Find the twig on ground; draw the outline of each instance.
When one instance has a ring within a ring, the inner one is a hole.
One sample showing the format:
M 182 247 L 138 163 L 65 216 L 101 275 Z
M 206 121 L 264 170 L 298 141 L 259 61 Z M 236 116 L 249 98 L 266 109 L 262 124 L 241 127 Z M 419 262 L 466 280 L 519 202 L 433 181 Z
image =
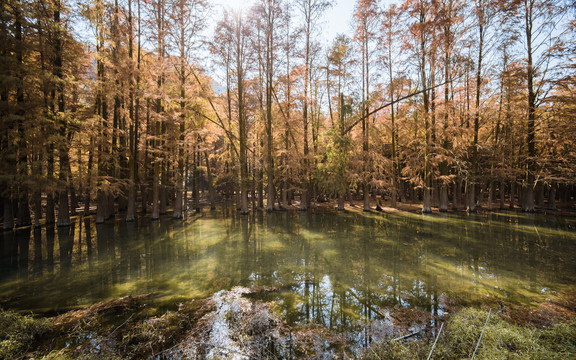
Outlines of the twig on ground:
M 374 350 L 370 345 L 369 348 L 372 352 L 378 359 L 382 360 L 382 359 Z
M 401 340 L 408 338 L 409 338 L 418 334 L 422 331 L 420 330 L 421 331 L 414 332 L 397 338 L 390 340 L 393 342 Z
M 430 360 L 436 345 L 439 338 L 442 332 L 443 327 L 444 323 L 442 323 L 439 331 L 437 335 L 431 350 L 427 359 L 428 360 Z
M 485 330 L 487 325 L 490 318 L 491 312 L 491 308 L 490 310 L 483 328 L 479 339 L 473 354 L 471 360 L 473 360 L 475 356 L 480 344 Z
M 129 318 L 120 325 L 113 330 L 108 336 L 108 337 L 112 336 L 115 332 L 126 324 L 134 315 L 134 313 L 132 313 Z
M 257 358 L 245 353 L 232 349 L 217 345 L 212 343 L 206 342 L 193 342 L 193 344 L 198 345 L 203 345 L 216 348 L 240 355 L 245 357 L 249 359 L 252 359 L 257 360 Z M 172 350 L 182 344 L 177 344 L 170 348 L 169 348 L 157 353 L 152 353 L 154 354 L 149 357 L 149 359 L 154 359 L 155 357 Z

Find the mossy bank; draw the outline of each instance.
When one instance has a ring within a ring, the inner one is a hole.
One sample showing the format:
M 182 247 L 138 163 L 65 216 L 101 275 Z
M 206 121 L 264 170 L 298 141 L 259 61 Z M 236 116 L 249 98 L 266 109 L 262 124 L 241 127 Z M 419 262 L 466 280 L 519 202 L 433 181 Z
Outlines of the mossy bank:
M 30 314 L 18 314 L 11 311 L 0 311 L 0 358 L 5 359 L 224 359 L 314 359 L 318 358 L 419 359 L 427 358 L 430 354 L 436 359 L 454 359 L 471 358 L 476 348 L 475 359 L 576 359 L 576 330 L 575 301 L 572 296 L 565 297 L 564 301 L 528 307 L 508 306 L 501 304 L 484 304 L 481 308 L 454 306 L 442 316 L 433 316 L 423 311 L 398 308 L 389 309 L 388 313 L 394 321 L 392 330 L 381 336 L 371 334 L 368 342 L 312 324 L 289 324 L 277 315 L 274 303 L 255 300 L 258 290 L 237 287 L 229 291 L 222 291 L 207 299 L 188 301 L 181 299 L 162 301 L 151 295 L 126 297 L 57 315 L 40 317 Z

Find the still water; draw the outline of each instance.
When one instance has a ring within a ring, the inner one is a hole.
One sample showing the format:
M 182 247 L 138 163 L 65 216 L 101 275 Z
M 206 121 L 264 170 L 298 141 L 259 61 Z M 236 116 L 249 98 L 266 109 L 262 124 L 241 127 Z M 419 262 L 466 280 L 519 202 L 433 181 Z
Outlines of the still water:
M 283 317 L 291 323 L 313 322 L 336 329 L 355 319 L 369 320 L 382 315 L 381 309 L 400 306 L 441 313 L 446 297 L 474 301 L 501 300 L 524 304 L 553 298 L 558 292 L 575 287 L 576 281 L 576 219 L 550 216 L 515 214 L 446 215 L 436 214 L 429 216 L 400 212 L 388 213 L 287 212 L 238 216 L 235 211 L 225 209 L 194 216 L 184 221 L 175 221 L 168 217 L 155 222 L 145 219 L 135 223 L 112 222 L 96 226 L 90 218 L 78 219 L 71 228 L 44 227 L 40 229 L 28 229 L 0 234 L 0 307 L 38 311 L 61 311 L 121 296 L 152 293 L 167 299 L 207 297 L 220 290 L 237 286 L 278 288 L 272 295 Z

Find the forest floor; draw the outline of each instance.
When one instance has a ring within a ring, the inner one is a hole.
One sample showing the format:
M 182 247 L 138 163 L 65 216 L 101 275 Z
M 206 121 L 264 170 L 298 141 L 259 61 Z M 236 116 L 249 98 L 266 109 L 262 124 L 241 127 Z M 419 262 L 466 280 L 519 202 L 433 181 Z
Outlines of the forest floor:
M 180 299 L 162 302 L 153 294 L 121 298 L 66 312 L 41 317 L 0 310 L 0 359 L 270 359 L 347 359 L 356 358 L 379 359 L 424 359 L 433 349 L 435 358 L 453 359 L 470 358 L 483 331 L 481 344 L 476 355 L 477 359 L 515 358 L 520 359 L 576 359 L 576 292 L 561 294 L 555 300 L 529 306 L 520 306 L 495 302 L 476 306 L 459 304 L 451 299 L 443 299 L 445 311 L 442 316 L 434 316 L 428 311 L 398 307 L 385 309 L 391 325 L 387 335 L 371 342 L 359 344 L 357 339 L 313 324 L 301 325 L 290 325 L 277 314 L 274 303 L 257 300 L 262 293 L 278 291 L 272 288 L 252 289 L 237 287 L 229 291 L 221 291 L 206 299 L 187 301 Z M 433 345 L 439 329 L 443 328 L 435 347 Z
M 398 202 L 394 208 L 389 201 L 377 201 L 371 198 L 371 211 L 380 212 L 394 212 L 403 211 L 413 213 L 421 213 L 422 209 L 422 203 L 408 202 Z M 558 202 L 558 209 L 552 210 L 544 206 L 535 206 L 535 214 L 549 214 L 561 216 L 576 217 L 576 208 L 574 204 L 570 203 L 565 204 Z M 485 202 L 482 207 L 476 208 L 475 213 L 496 212 L 522 212 L 521 208 L 517 206 L 510 208 L 507 202 L 505 208 L 501 209 L 499 201 L 494 201 L 490 210 Z M 321 209 L 329 209 L 333 210 L 337 209 L 337 200 L 332 200 L 321 201 L 314 203 L 311 207 Z M 345 210 L 352 211 L 363 211 L 363 203 L 361 199 L 357 199 L 351 203 L 346 202 L 345 206 Z M 466 209 L 462 204 L 455 209 L 450 205 L 447 213 L 467 213 Z M 299 202 L 297 200 L 287 208 L 290 210 L 298 210 Z M 432 206 L 432 212 L 439 212 L 438 206 Z M 376 203 L 380 206 L 375 206 Z

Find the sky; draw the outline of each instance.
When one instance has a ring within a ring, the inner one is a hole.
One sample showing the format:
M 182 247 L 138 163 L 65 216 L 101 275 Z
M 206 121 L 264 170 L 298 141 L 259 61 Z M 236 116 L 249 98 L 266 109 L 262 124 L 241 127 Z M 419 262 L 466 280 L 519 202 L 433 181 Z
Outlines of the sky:
M 325 43 L 331 43 L 337 34 L 348 32 L 352 26 L 350 25 L 353 11 L 356 0 L 336 0 L 336 4 L 324 14 L 323 20 L 324 24 L 321 25 L 322 33 L 321 39 Z M 233 9 L 243 9 L 248 8 L 255 3 L 255 0 L 214 0 L 214 3 L 218 4 L 219 7 L 230 7 Z M 217 10 L 218 14 L 221 10 Z

